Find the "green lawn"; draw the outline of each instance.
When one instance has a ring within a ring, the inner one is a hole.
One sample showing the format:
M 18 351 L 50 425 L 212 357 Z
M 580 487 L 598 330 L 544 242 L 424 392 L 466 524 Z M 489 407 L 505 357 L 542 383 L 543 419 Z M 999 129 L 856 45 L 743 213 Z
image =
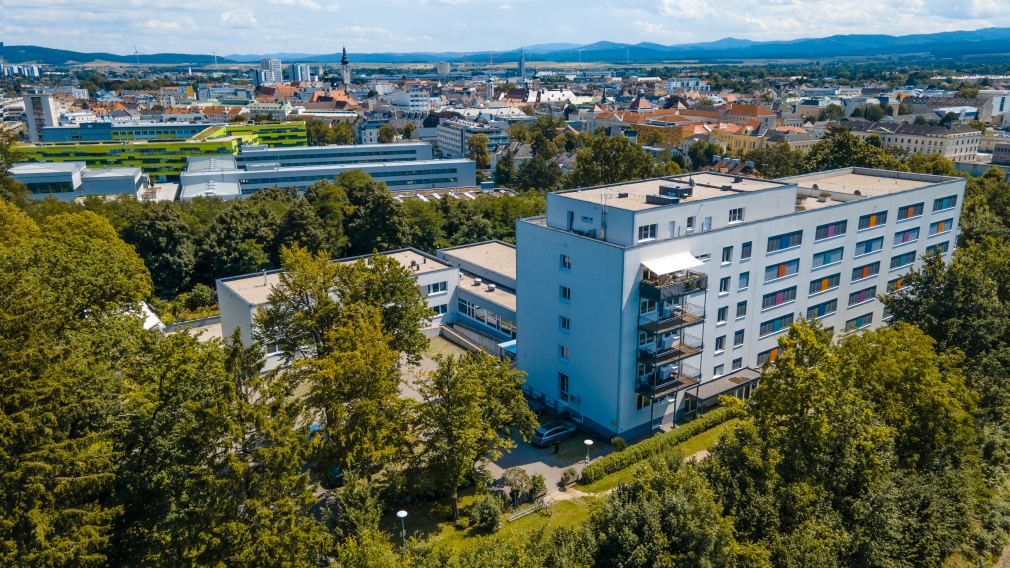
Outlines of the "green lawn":
M 716 444 L 721 435 L 736 425 L 740 419 L 732 419 L 693 437 L 678 445 L 675 449 L 685 458 L 702 450 L 710 449 Z M 632 481 L 636 476 L 637 470 L 644 462 L 640 462 L 608 475 L 590 484 L 575 486 L 586 493 L 599 493 L 615 487 L 620 483 L 626 483 Z
M 405 523 L 408 537 L 424 539 L 436 545 L 456 548 L 475 545 L 488 535 L 482 531 L 457 528 L 452 521 L 452 506 L 450 500 L 445 499 L 434 502 L 410 505 L 404 508 L 408 513 Z M 606 498 L 602 495 L 593 495 L 576 499 L 552 502 L 550 516 L 538 511 L 511 523 L 507 522 L 508 513 L 502 516 L 502 526 L 497 534 L 510 534 L 526 532 L 542 528 L 552 529 L 577 525 L 588 519 L 594 509 Z M 689 439 L 677 446 L 677 451 L 686 457 L 699 451 L 713 447 L 721 435 L 737 423 L 739 419 L 733 419 Z M 602 493 L 624 482 L 633 481 L 641 462 L 586 485 L 574 485 L 573 489 L 588 493 Z M 391 511 L 382 520 L 381 526 L 395 542 L 399 542 L 400 522 Z M 460 508 L 461 512 L 477 498 L 472 488 L 461 492 Z

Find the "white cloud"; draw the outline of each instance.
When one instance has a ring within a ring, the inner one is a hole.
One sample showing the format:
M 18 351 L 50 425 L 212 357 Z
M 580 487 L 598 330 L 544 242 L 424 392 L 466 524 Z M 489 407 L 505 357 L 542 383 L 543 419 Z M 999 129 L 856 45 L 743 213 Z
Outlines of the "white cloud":
M 315 11 L 322 10 L 323 6 L 314 0 L 268 0 L 272 4 L 282 6 L 298 7 Z
M 170 21 L 151 19 L 147 19 L 142 25 L 145 29 L 152 30 L 180 30 L 180 23 L 176 21 Z
M 257 22 L 254 14 L 251 10 L 245 9 L 236 9 L 223 12 L 220 15 L 220 22 L 227 24 L 231 24 L 237 27 L 250 27 L 255 26 Z

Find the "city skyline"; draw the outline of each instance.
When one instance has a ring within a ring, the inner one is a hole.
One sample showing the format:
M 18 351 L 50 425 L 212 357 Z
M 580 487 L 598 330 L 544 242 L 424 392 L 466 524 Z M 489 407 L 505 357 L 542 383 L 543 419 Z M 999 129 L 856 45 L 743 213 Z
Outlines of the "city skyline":
M 165 52 L 235 54 L 287 52 L 318 54 L 337 52 L 343 44 L 351 51 L 396 52 L 507 50 L 523 45 L 563 42 L 582 44 L 601 40 L 634 43 L 642 41 L 670 44 L 710 41 L 728 37 L 765 41 L 859 33 L 911 34 L 961 30 L 1010 25 L 1010 0 L 966 3 L 956 6 L 932 0 L 909 3 L 863 1 L 841 4 L 824 0 L 777 0 L 770 2 L 720 0 L 702 5 L 681 0 L 623 0 L 590 6 L 564 2 L 535 5 L 525 0 L 492 3 L 481 0 L 385 0 L 360 5 L 326 0 L 260 0 L 242 3 L 230 0 L 209 5 L 188 1 L 94 0 L 85 7 L 67 0 L 8 0 L 5 4 L 4 41 L 9 45 L 26 44 L 81 51 L 103 51 L 120 54 Z M 530 26 L 531 22 L 557 21 L 553 26 Z M 576 23 L 572 16 L 576 8 L 582 12 Z M 56 19 L 67 23 L 60 26 L 47 25 Z

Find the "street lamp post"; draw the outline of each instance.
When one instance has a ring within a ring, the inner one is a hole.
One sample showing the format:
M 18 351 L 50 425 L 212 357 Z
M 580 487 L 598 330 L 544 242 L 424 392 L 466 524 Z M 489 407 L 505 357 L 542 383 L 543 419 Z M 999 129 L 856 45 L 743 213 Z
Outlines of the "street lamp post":
M 588 464 L 590 460 L 590 450 L 593 444 L 594 443 L 592 439 L 586 439 L 585 438 L 584 443 L 586 447 L 586 463 Z
M 403 510 L 399 510 L 396 514 L 399 519 L 400 519 L 401 523 L 401 540 L 404 546 L 405 544 L 405 519 L 408 515 L 407 511 Z

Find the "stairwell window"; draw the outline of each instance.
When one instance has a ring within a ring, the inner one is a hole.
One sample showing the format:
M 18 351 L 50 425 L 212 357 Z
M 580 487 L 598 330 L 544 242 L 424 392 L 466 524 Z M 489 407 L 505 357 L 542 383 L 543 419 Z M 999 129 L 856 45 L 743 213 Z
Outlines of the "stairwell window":
M 638 241 L 642 241 L 655 240 L 657 233 L 657 224 L 651 224 L 638 227 Z

